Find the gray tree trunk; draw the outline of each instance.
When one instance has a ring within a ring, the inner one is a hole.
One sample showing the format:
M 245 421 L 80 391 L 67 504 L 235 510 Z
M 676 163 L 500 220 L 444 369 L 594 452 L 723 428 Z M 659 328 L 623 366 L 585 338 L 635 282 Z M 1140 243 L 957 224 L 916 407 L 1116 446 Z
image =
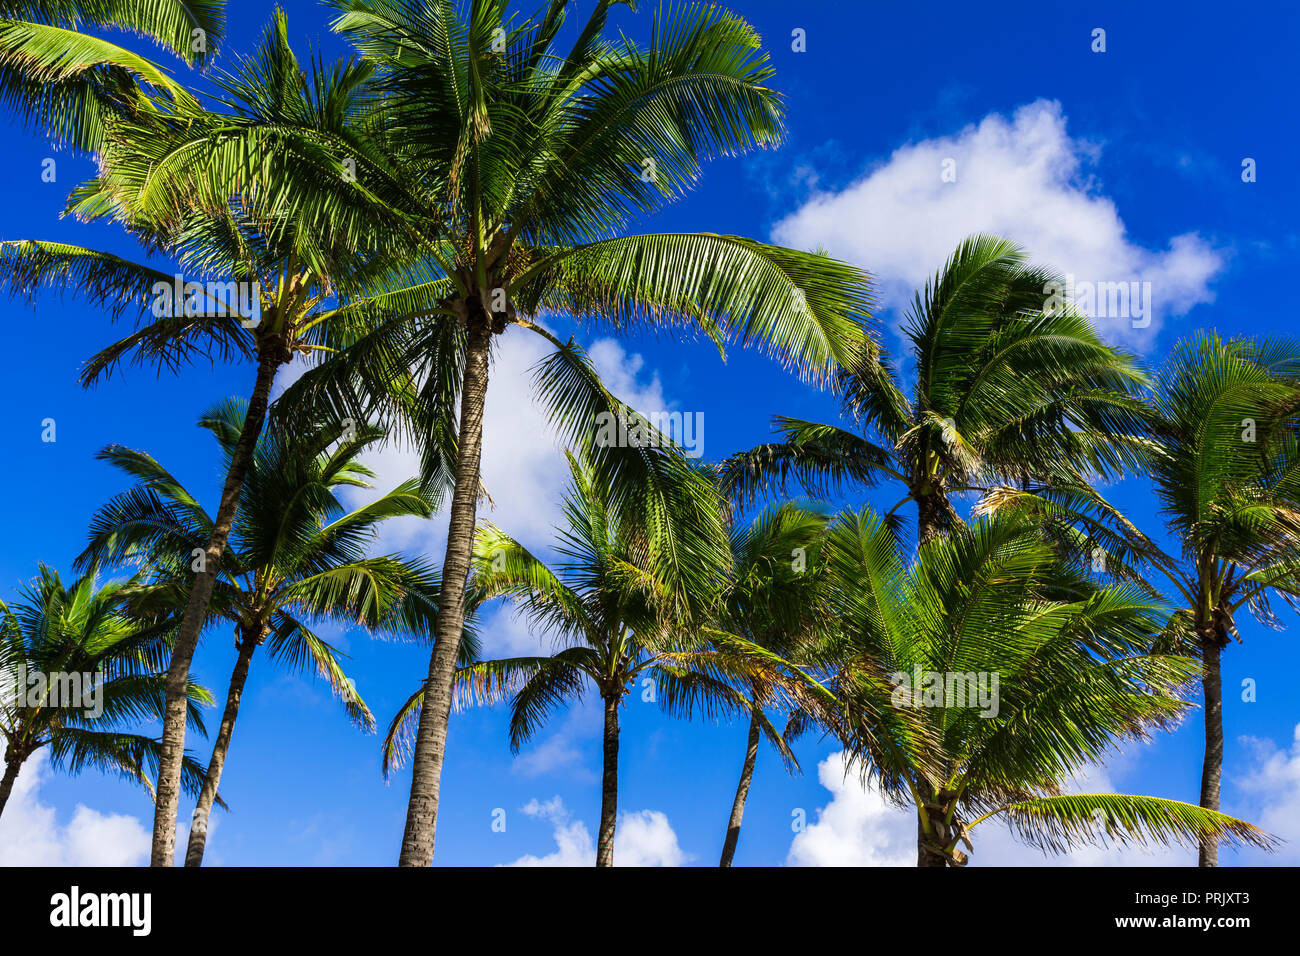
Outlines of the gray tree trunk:
M 182 763 L 185 746 L 189 669 L 206 616 L 219 567 L 236 514 L 245 476 L 255 447 L 263 428 L 275 374 L 284 357 L 278 340 L 259 345 L 258 367 L 255 384 L 239 439 L 232 454 L 216 517 L 205 551 L 203 570 L 196 575 L 171 657 L 166 684 L 166 698 L 156 793 L 151 858 L 151 866 L 173 866 Z
M 1223 754 L 1224 750 L 1220 658 L 1222 646 L 1214 624 L 1198 628 L 1203 667 L 1204 722 L 1205 742 L 1200 797 L 1200 807 L 1218 811 L 1220 806 L 1220 792 Z M 1218 839 L 1213 836 L 1203 836 L 1200 841 L 1198 863 L 1202 867 L 1216 867 L 1218 863 Z
M 938 537 L 941 532 L 940 524 L 941 516 L 946 509 L 943 495 L 937 492 L 918 496 L 917 500 L 918 516 L 917 520 L 918 532 L 918 543 L 924 544 Z
M 10 796 L 22 764 L 22 760 L 14 758 L 6 761 L 3 777 L 0 781 L 0 813 L 1 815 Z
M 241 639 L 237 660 L 231 675 L 224 713 L 194 814 L 187 846 L 185 867 L 201 867 L 205 850 L 210 813 L 215 800 L 229 747 L 251 661 L 259 642 L 257 634 L 244 634 Z
M 466 363 L 463 375 L 456 467 L 436 629 L 412 761 L 412 778 L 408 810 L 399 859 L 399 866 L 429 866 L 434 852 L 441 772 L 443 767 L 456 665 L 465 616 L 465 593 L 475 529 L 477 497 L 479 493 L 483 410 L 488 386 L 491 328 L 480 305 L 468 318 Z
M 948 831 L 938 813 L 930 808 L 923 818 L 922 811 L 918 808 L 917 817 L 917 831 L 918 867 L 948 867 L 949 861 L 943 854 L 936 851 L 932 846 L 946 846 L 949 839 Z M 935 793 L 928 781 L 922 780 L 919 785 L 920 795 L 923 803 L 930 804 L 935 802 Z M 925 830 L 925 820 L 928 817 L 932 833 L 927 834 Z
M 731 867 L 742 823 L 743 815 L 754 771 L 761 733 L 761 727 L 758 713 L 754 711 L 751 715 L 748 735 L 747 748 L 732 808 L 720 861 L 720 867 Z
M 598 838 L 596 866 L 601 867 L 613 865 L 617 807 L 617 791 L 619 740 L 619 720 L 618 709 L 621 699 L 619 694 L 609 694 L 604 700 L 603 766 L 601 815 Z

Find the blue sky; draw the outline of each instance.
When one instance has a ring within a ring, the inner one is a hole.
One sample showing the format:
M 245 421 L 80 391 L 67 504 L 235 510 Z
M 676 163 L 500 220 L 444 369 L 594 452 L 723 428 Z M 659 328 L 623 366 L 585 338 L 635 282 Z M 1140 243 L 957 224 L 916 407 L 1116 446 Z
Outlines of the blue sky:
M 791 132 L 783 149 L 708 164 L 698 191 L 643 226 L 744 234 L 806 248 L 822 245 L 877 276 L 885 343 L 895 348 L 903 299 L 967 232 L 996 231 L 1022 242 L 1037 259 L 1083 281 L 1150 281 L 1152 322 L 1099 317 L 1110 338 L 1156 364 L 1177 336 L 1202 327 L 1233 335 L 1291 333 L 1291 263 L 1300 251 L 1293 100 L 1297 69 L 1290 45 L 1300 18 L 1290 3 L 1265 3 L 1229 12 L 1213 3 L 794 4 L 746 1 L 729 4 L 753 23 L 772 52 Z M 10 359 L 0 383 L 0 429 L 9 464 L 0 480 L 0 596 L 33 575 L 41 559 L 68 573 L 93 510 L 126 483 L 92 454 L 111 441 L 150 451 L 211 502 L 221 480 L 210 440 L 193 422 L 212 401 L 250 390 L 252 368 L 196 366 L 171 379 L 131 369 L 89 393 L 75 383 L 81 362 L 124 331 L 76 298 L 43 297 L 35 308 L 0 300 Z M 256 658 L 222 786 L 232 812 L 219 814 L 208 860 L 221 864 L 390 864 L 397 856 L 409 778 L 381 782 L 377 738 L 356 732 L 322 683 L 288 674 Z M 583 856 L 597 826 L 600 716 L 590 705 L 560 712 L 518 759 L 508 753 L 503 708 L 454 716 L 445 771 L 435 864 L 499 864 L 530 857 L 559 862 Z M 710 864 L 716 862 L 744 747 L 744 727 L 672 720 L 633 694 L 625 711 L 620 770 L 620 861 Z M 710 345 L 641 337 L 618 342 L 577 329 L 616 390 L 646 410 L 663 407 L 704 414 L 704 455 L 715 459 L 767 439 L 772 414 L 834 421 L 835 404 L 759 355 L 732 351 L 724 365 Z M 1300 667 L 1293 617 L 1281 633 L 1247 621 L 1224 659 L 1226 755 L 1224 806 L 1293 839 L 1274 862 L 1298 861 L 1300 792 L 1299 706 L 1287 675 Z M 913 823 L 841 779 L 832 743 L 809 739 L 798 746 L 803 775 L 786 776 L 770 750 L 762 750 L 736 860 L 741 865 L 906 861 Z M 24 772 L 15 802 L 0 820 L 0 862 L 142 862 L 152 810 L 140 789 L 91 773 L 69 779 L 36 765 Z M 494 365 L 484 477 L 499 509 L 487 517 L 543 549 L 564 478 L 561 457 L 527 402 L 526 370 L 542 351 L 508 336 Z M 136 256 L 132 242 L 116 230 L 57 218 L 66 195 L 92 168 L 10 124 L 1 160 L 10 196 L 0 215 L 0 239 L 58 239 Z M 1199 711 L 1177 732 L 1128 749 L 1091 778 L 1094 785 L 1196 801 L 1201 757 Z M 427 650 L 351 632 L 332 635 L 352 654 L 348 669 L 382 725 L 426 673 Z M 301 55 L 310 41 L 330 57 L 346 53 L 315 3 L 287 3 L 290 32 Z M 234 657 L 231 634 L 212 630 L 195 660 L 195 674 L 221 697 Z M 228 50 L 248 51 L 272 10 L 270 3 L 234 0 Z M 441 556 L 445 519 L 393 529 L 382 545 Z M 996 831 L 977 840 L 973 863 L 1046 861 Z M 1114 500 L 1149 528 L 1159 518 L 1146 487 L 1132 480 L 1111 490 Z M 530 638 L 508 615 L 489 614 L 484 629 L 490 649 L 519 650 Z M 1193 855 L 1084 852 L 1071 862 L 1186 863 Z M 383 489 L 407 476 L 410 458 L 395 450 L 376 459 Z M 650 17 L 618 10 L 611 23 L 639 37 Z M 1246 704 L 1234 692 L 1247 677 L 1257 682 L 1257 701 Z M 41 181 L 43 158 L 57 160 L 57 182 Z M 44 418 L 56 419 L 57 442 L 40 441 Z M 1257 182 L 1242 182 L 1243 159 L 1256 160 Z M 1106 52 L 1092 52 L 1094 28 L 1105 29 Z M 492 830 L 495 809 L 506 811 L 505 833 Z M 955 183 L 940 178 L 943 161 L 953 160 Z M 791 49 L 794 30 L 805 31 L 806 50 Z M 1224 861 L 1269 862 L 1254 851 Z

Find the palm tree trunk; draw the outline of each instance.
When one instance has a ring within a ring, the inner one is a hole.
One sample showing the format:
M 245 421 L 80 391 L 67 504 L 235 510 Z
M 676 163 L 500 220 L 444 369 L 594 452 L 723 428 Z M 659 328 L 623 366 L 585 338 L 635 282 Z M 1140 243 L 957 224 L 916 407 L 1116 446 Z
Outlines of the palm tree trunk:
M 758 711 L 751 714 L 746 753 L 742 767 L 742 771 L 734 799 L 719 866 L 730 867 L 734 857 L 746 802 L 756 762 L 761 730 Z
M 1220 661 L 1222 644 L 1213 624 L 1198 627 L 1203 665 L 1203 683 L 1205 742 L 1200 797 L 1200 807 L 1218 811 L 1220 806 L 1220 791 L 1223 751 L 1222 695 Z M 1216 867 L 1218 862 L 1218 842 L 1215 836 L 1203 836 L 1200 841 L 1198 862 L 1200 867 Z
M 259 642 L 255 633 L 242 634 L 238 655 L 230 680 L 224 713 L 194 814 L 187 847 L 185 867 L 201 867 L 206 845 L 209 817 L 215 799 L 237 716 L 252 657 Z
M 938 841 L 938 835 L 926 835 L 924 827 L 924 822 L 919 810 L 918 812 L 917 840 L 918 850 L 918 857 L 917 866 L 923 868 L 937 867 L 942 868 L 946 867 L 948 863 L 945 857 L 931 849 L 928 843 Z
M 283 351 L 278 341 L 259 342 L 256 380 L 239 439 L 232 454 L 216 518 L 205 550 L 203 567 L 194 580 L 171 658 L 166 683 L 166 701 L 160 752 L 150 866 L 173 866 L 181 772 L 185 743 L 189 669 L 206 616 L 220 563 L 235 517 L 244 480 L 254 449 L 262 431 L 275 374 L 283 359 Z
M 17 758 L 11 758 L 5 762 L 5 771 L 0 782 L 0 813 L 1 815 L 10 796 L 23 761 Z
M 940 536 L 940 516 L 945 509 L 943 495 L 937 492 L 917 495 L 918 519 L 918 544 L 924 544 Z
M 933 850 L 932 845 L 943 845 L 946 833 L 941 820 L 934 811 L 917 810 L 917 841 L 918 857 L 917 866 L 926 868 L 939 867 L 947 867 L 948 861 L 945 856 Z M 924 804 L 933 804 L 935 793 L 928 780 L 923 779 L 918 782 L 918 794 Z M 927 818 L 932 832 L 926 833 Z
M 488 385 L 491 328 L 481 306 L 468 315 L 466 362 L 463 377 L 455 478 L 435 633 L 436 637 L 424 690 L 424 698 L 412 760 L 412 781 L 399 866 L 429 866 L 433 859 L 440 788 L 456 665 L 465 616 L 464 600 L 476 520 L 476 507 L 479 490 L 483 411 Z
M 619 741 L 619 719 L 618 712 L 621 696 L 614 692 L 604 697 L 605 710 L 604 715 L 602 794 L 601 816 L 598 837 L 596 867 L 613 866 L 617 805 L 617 788 Z

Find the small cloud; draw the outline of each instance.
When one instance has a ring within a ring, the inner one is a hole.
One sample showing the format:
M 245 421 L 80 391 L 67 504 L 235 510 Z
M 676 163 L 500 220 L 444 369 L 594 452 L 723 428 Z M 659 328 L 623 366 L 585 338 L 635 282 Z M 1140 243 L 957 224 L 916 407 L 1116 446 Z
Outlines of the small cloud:
M 566 732 L 560 730 L 544 740 L 541 744 L 517 757 L 510 768 L 512 772 L 528 778 L 572 767 L 581 761 L 583 755 Z
M 614 860 L 616 866 L 653 867 L 681 866 L 691 858 L 681 850 L 667 816 L 660 811 L 642 810 L 619 813 L 615 834 Z M 522 808 L 524 814 L 551 822 L 557 847 L 554 852 L 542 857 L 526 855 L 506 865 L 547 867 L 592 866 L 595 861 L 595 844 L 586 826 L 581 821 L 573 820 L 559 795 L 543 803 L 535 798 Z

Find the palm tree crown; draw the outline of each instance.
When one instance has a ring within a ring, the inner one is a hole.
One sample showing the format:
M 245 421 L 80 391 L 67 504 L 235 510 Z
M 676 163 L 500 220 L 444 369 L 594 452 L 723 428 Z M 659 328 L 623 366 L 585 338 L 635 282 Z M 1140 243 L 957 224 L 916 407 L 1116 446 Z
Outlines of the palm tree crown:
M 1280 627 L 1270 597 L 1300 609 L 1300 436 L 1295 417 L 1300 405 L 1300 345 L 1288 340 L 1258 341 L 1199 333 L 1176 344 L 1152 385 L 1147 469 L 1175 548 L 1167 548 L 1108 502 L 1096 489 L 1079 482 L 1056 481 L 1043 487 L 993 489 L 980 506 L 985 511 L 1021 511 L 1040 516 L 1058 539 L 1078 552 L 1089 551 L 1107 573 L 1139 583 L 1154 594 L 1167 581 L 1179 605 L 1162 638 L 1162 646 L 1201 657 L 1206 743 L 1200 805 L 1218 810 L 1223 747 L 1220 653 L 1238 633 L 1235 617 L 1245 607 L 1266 625 Z M 1200 847 L 1201 865 L 1217 864 L 1217 842 L 1208 837 Z
M 148 37 L 191 66 L 206 66 L 214 57 L 224 34 L 225 0 L 157 0 L 148 4 L 117 0 L 5 0 L 0 5 L 0 99 L 15 110 L 27 124 L 56 143 L 93 154 L 102 145 L 107 128 L 115 122 L 154 110 L 160 102 L 167 108 L 196 105 L 193 96 L 164 69 L 147 58 L 82 30 L 86 26 L 114 29 Z
M 836 380 L 845 417 L 862 431 L 782 417 L 773 420 L 784 439 L 733 457 L 723 465 L 723 481 L 742 501 L 793 478 L 815 494 L 825 495 L 853 485 L 870 487 L 892 479 L 905 492 L 895 509 L 910 501 L 917 506 L 920 537 L 927 540 L 957 520 L 949 496 L 998 482 L 1019 482 L 1056 474 L 1111 474 L 1138 463 L 1136 444 L 1144 423 L 1136 392 L 1145 380 L 1133 357 L 1106 345 L 1086 318 L 1066 307 L 1051 307 L 1047 293 L 1053 274 L 1028 266 L 1024 252 L 1004 239 L 976 235 L 961 244 L 931 282 L 916 294 L 904 325 L 915 373 L 910 397 L 901 387 L 899 370 L 870 356 L 843 371 Z
M 923 545 L 909 568 L 890 528 L 878 515 L 867 510 L 843 513 L 830 532 L 827 557 L 839 581 L 845 648 L 837 657 L 850 672 L 834 682 L 847 697 L 864 697 L 876 707 L 906 708 L 921 721 L 920 733 L 903 745 L 884 735 L 851 744 L 865 775 L 877 778 L 884 794 L 917 811 L 919 866 L 964 865 L 973 826 L 1001 815 L 1023 839 L 1057 853 L 1079 842 L 1194 841 L 1210 834 L 1269 847 L 1276 841 L 1249 825 L 1211 810 L 1153 797 L 1106 794 L 1061 795 L 1062 784 L 1083 765 L 1100 760 L 1118 742 L 1173 724 L 1186 706 L 1180 691 L 1194 674 L 1194 660 L 1149 651 L 1164 622 L 1160 609 L 1133 586 L 1095 587 L 1075 569 L 1060 562 L 1053 544 L 1034 523 L 1013 517 L 961 526 Z
M 238 654 L 222 724 L 191 834 L 187 865 L 197 865 L 202 857 L 207 818 L 222 770 L 249 665 L 257 648 L 265 643 L 269 658 L 296 669 L 309 667 L 330 683 L 352 720 L 367 732 L 374 729 L 373 717 L 340 663 L 338 651 L 311 629 L 317 620 L 401 633 L 409 629 L 429 633 L 436 608 L 437 575 L 422 564 L 390 555 L 370 557 L 366 551 L 382 521 L 407 516 L 428 518 L 437 501 L 413 479 L 355 510 L 346 510 L 337 494 L 348 487 L 368 488 L 372 473 L 357 457 L 384 437 L 378 429 L 325 426 L 299 433 L 266 432 L 260 440 L 241 493 L 240 507 L 209 607 L 211 618 L 228 621 L 235 631 Z M 194 495 L 150 455 L 112 445 L 99 456 L 138 479 L 140 483 L 108 502 L 95 517 L 82 561 L 142 563 L 152 577 L 135 601 L 140 606 L 176 607 L 182 603 L 193 575 L 193 560 L 203 554 L 213 521 Z M 199 423 L 214 434 L 227 460 L 234 452 L 243 426 L 245 403 L 234 399 L 213 407 Z
M 161 720 L 164 698 L 163 672 L 176 624 L 173 613 L 148 616 L 127 613 L 125 605 L 137 589 L 138 581 L 97 586 L 95 568 L 66 585 L 56 571 L 42 564 L 37 579 L 22 589 L 18 603 L 0 602 L 0 731 L 5 741 L 5 774 L 0 786 L 0 812 L 6 803 L 23 762 L 47 747 L 54 766 L 75 774 L 86 766 L 119 773 L 151 790 L 151 769 L 158 764 L 159 741 L 122 728 L 142 721 Z M 191 682 L 188 688 L 188 719 L 192 728 L 205 734 L 198 706 L 213 702 L 207 690 Z M 196 793 L 204 779 L 202 769 L 187 756 L 183 769 L 185 789 Z

